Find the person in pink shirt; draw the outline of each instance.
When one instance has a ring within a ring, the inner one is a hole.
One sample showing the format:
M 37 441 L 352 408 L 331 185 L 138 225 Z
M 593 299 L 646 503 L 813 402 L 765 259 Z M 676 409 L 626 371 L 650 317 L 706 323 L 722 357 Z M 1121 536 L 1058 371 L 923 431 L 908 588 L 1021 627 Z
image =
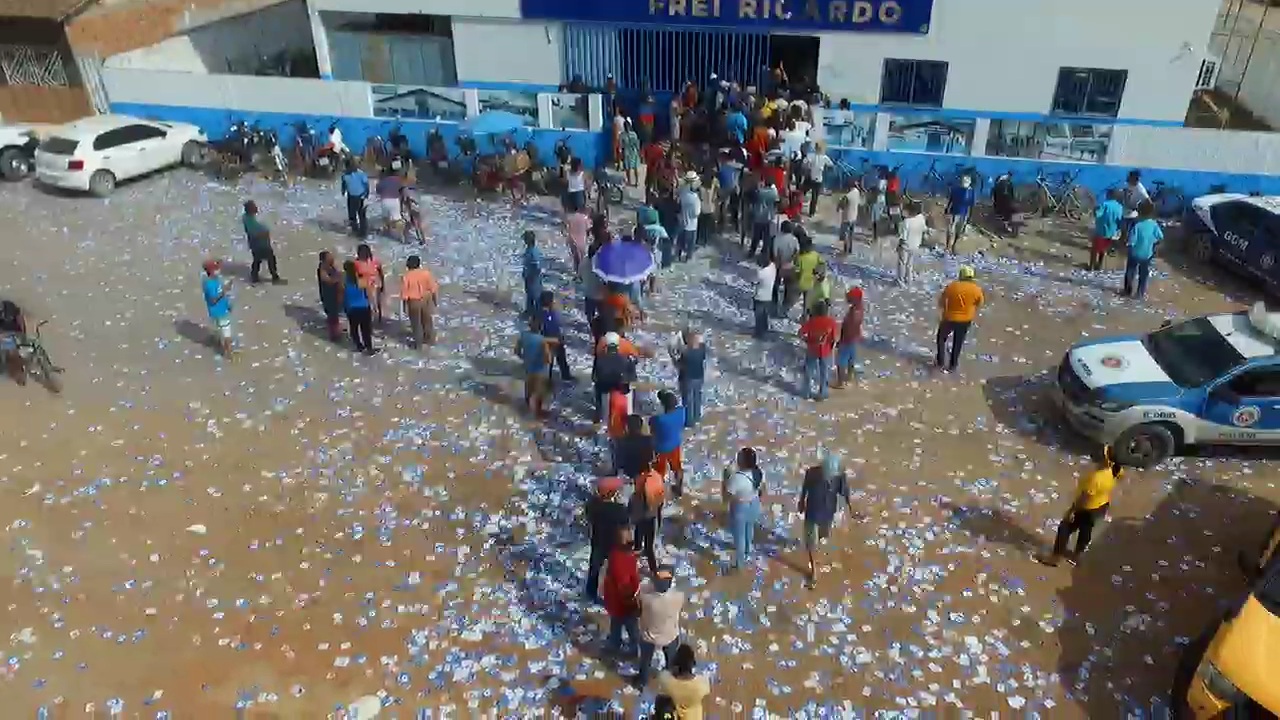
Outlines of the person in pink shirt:
M 566 218 L 566 240 L 569 251 L 573 259 L 575 268 L 581 264 L 581 260 L 586 251 L 588 234 L 591 228 L 591 219 L 583 210 L 579 209 L 568 214 Z

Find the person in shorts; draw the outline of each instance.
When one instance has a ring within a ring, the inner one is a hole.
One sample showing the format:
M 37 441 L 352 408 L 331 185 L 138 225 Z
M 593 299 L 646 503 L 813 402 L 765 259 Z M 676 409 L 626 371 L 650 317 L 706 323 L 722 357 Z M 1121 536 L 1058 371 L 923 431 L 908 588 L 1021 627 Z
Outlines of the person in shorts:
M 838 508 L 838 502 L 842 497 L 848 511 L 852 516 L 853 510 L 847 478 L 841 468 L 839 456 L 829 452 L 824 455 L 821 465 L 808 468 L 805 472 L 799 503 L 799 511 L 804 517 L 804 541 L 808 558 L 808 584 L 810 588 L 816 586 L 816 575 L 815 550 L 820 542 L 825 542 L 829 536 Z
M 656 456 L 655 469 L 665 479 L 669 471 L 675 479 L 674 494 L 678 499 L 683 493 L 682 435 L 686 424 L 686 409 L 680 405 L 678 395 L 668 390 L 662 390 L 657 395 L 663 411 L 651 419 L 650 425 L 655 447 Z
M 557 340 L 543 336 L 541 318 L 538 314 L 529 318 L 527 329 L 521 333 L 516 346 L 516 352 L 522 361 L 525 370 L 524 385 L 524 396 L 527 407 L 534 416 L 541 418 L 546 416 L 546 406 L 549 394 L 549 371 L 553 355 L 552 346 Z
M 228 294 L 228 286 L 221 274 L 221 262 L 215 259 L 209 259 L 202 264 L 205 276 L 202 280 L 202 292 L 210 318 L 214 326 L 221 353 L 226 357 L 233 356 L 233 333 L 230 300 Z
M 1106 199 L 1095 209 L 1095 226 L 1091 243 L 1089 270 L 1098 271 L 1103 269 L 1105 258 L 1121 235 L 1121 225 L 1124 213 L 1124 208 L 1121 202 L 1122 193 L 1118 190 L 1114 189 L 1108 191 Z

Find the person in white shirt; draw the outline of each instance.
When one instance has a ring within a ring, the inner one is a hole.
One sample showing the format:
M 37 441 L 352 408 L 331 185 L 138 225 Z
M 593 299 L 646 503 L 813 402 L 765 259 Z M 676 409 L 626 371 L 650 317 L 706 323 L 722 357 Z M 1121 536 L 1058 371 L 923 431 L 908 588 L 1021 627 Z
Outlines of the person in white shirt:
M 927 222 L 918 204 L 912 203 L 905 208 L 906 216 L 899 226 L 897 281 L 898 285 L 906 285 L 914 279 L 914 262 L 928 232 Z
M 685 593 L 672 588 L 674 577 L 670 567 L 661 567 L 655 574 L 652 588 L 643 588 L 637 597 L 639 606 L 640 664 L 635 683 L 638 688 L 643 688 L 647 683 L 656 651 L 661 648 L 664 658 L 664 667 L 669 668 L 673 666 L 675 652 L 679 645 L 680 635 L 680 617 L 686 598 Z
M 677 245 L 677 261 L 686 261 L 691 259 L 696 242 L 699 219 L 702 209 L 699 193 L 701 183 L 698 174 L 691 170 L 686 173 L 679 197 L 681 216 L 681 230 Z
M 778 266 L 766 252 L 757 259 L 758 270 L 754 288 L 753 305 L 755 322 L 753 334 L 754 338 L 763 338 L 769 331 L 769 314 L 774 311 L 775 288 L 778 271 Z
M 564 206 L 566 214 L 585 209 L 586 205 L 586 175 L 581 158 L 574 157 L 570 162 L 568 175 L 566 180 L 567 184 Z
M 825 152 L 825 148 L 822 143 L 817 143 L 814 152 L 805 157 L 804 168 L 806 174 L 805 179 L 804 191 L 809 195 L 809 205 L 808 216 L 813 217 L 816 213 L 818 200 L 823 188 L 826 171 L 833 166 L 833 162 Z
M 1123 202 L 1125 213 L 1121 227 L 1121 236 L 1118 244 L 1123 245 L 1127 243 L 1129 233 L 1137 222 L 1139 218 L 1139 209 L 1142 204 L 1150 200 L 1149 194 L 1140 179 L 1140 173 L 1135 170 L 1128 174 L 1127 183 L 1123 191 Z
M 781 145 L 781 149 L 784 157 L 788 162 L 798 158 L 804 145 L 807 140 L 807 134 L 798 130 L 795 121 L 788 121 L 787 128 L 782 134 Z
M 839 198 L 838 205 L 840 223 L 839 228 L 839 237 L 842 243 L 842 249 L 845 254 L 852 252 L 852 246 L 859 210 L 862 204 L 862 191 L 856 179 L 849 183 L 848 188 L 844 195 Z
M 725 468 L 723 475 L 722 495 L 729 508 L 731 531 L 734 541 L 734 569 L 740 568 L 754 549 L 754 530 L 761 513 L 761 498 L 764 494 L 763 473 L 759 468 L 757 454 L 753 448 L 745 447 L 738 452 L 735 468 Z

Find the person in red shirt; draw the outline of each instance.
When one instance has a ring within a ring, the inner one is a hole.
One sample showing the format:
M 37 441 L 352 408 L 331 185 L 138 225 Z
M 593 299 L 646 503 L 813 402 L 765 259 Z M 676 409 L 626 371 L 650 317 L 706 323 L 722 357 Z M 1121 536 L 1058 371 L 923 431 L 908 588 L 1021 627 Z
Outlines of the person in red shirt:
M 799 221 L 803 210 L 803 205 L 804 197 L 801 191 L 792 189 L 787 197 L 787 201 L 783 209 L 783 214 L 790 220 L 794 222 Z
M 848 309 L 840 329 L 840 334 L 836 357 L 836 381 L 832 387 L 839 389 L 856 378 L 854 369 L 857 353 L 857 344 L 862 336 L 862 325 L 864 317 L 864 295 L 861 287 L 853 287 L 847 293 Z
M 624 630 L 627 634 L 633 653 L 638 652 L 640 639 L 638 626 L 640 578 L 637 556 L 633 548 L 632 530 L 629 526 L 619 530 L 618 539 L 608 557 L 603 589 L 603 597 L 605 608 L 610 619 L 610 628 L 606 646 L 608 652 L 617 653 L 621 650 Z
M 781 158 L 776 158 L 763 171 L 766 177 L 772 177 L 774 181 L 774 186 L 778 189 L 781 196 L 785 198 L 788 197 L 789 187 L 787 173 Z
M 811 398 L 819 401 L 827 399 L 829 393 L 829 375 L 835 347 L 840 334 L 840 325 L 828 314 L 827 302 L 819 302 L 812 309 L 810 318 L 800 327 L 799 336 L 806 344 L 805 378 L 806 394 Z
M 656 186 L 666 155 L 666 150 L 662 144 L 657 142 L 650 142 L 644 146 L 641 152 L 643 161 L 646 166 L 646 176 L 645 181 L 646 189 L 652 192 Z

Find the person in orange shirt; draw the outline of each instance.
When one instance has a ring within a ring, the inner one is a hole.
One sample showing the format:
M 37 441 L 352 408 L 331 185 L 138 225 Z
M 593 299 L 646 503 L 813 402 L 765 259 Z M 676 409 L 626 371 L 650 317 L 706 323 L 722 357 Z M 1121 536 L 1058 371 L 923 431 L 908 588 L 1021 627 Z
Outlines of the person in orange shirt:
M 373 319 L 380 324 L 384 319 L 385 295 L 385 273 L 381 262 L 375 258 L 369 245 L 361 242 L 357 247 L 357 258 L 354 262 L 358 279 L 368 288 L 370 304 L 373 308 Z
M 421 265 L 421 258 L 417 255 L 410 255 L 406 261 L 406 271 L 401 280 L 400 294 L 405 313 L 410 323 L 414 347 L 420 349 L 426 344 L 433 344 L 435 340 L 433 316 L 437 305 L 439 287 L 431 272 Z
M 939 296 L 938 304 L 941 314 L 936 339 L 937 348 L 936 363 L 938 368 L 945 372 L 953 372 L 957 369 L 960 353 L 969 329 L 985 299 L 982 289 L 976 282 L 974 269 L 969 266 L 962 266 L 958 273 L 958 279 L 948 284 Z M 949 362 L 944 363 L 947 358 L 947 341 L 950 340 Z

